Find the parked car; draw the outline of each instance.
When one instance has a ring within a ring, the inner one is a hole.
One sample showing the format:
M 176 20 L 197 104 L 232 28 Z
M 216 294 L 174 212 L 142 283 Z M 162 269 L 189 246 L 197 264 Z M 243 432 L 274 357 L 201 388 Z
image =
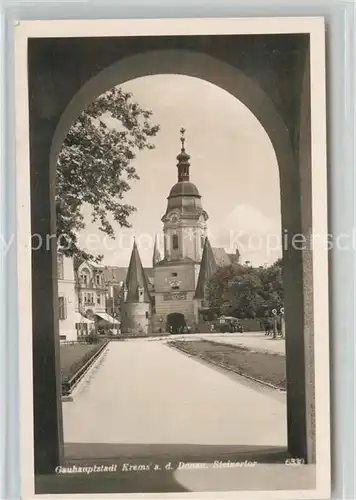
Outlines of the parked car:
M 223 316 L 218 319 L 220 332 L 223 333 L 232 333 L 236 332 L 243 333 L 243 327 L 239 319 L 234 317 L 227 316 Z

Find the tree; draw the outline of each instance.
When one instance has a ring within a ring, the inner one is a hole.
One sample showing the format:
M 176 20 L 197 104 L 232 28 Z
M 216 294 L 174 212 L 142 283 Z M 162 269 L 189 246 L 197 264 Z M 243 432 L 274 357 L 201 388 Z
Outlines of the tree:
M 99 97 L 85 109 L 71 127 L 65 139 L 57 160 L 56 191 L 57 235 L 58 243 L 65 255 L 78 257 L 82 259 L 100 261 L 102 256 L 93 256 L 78 246 L 78 232 L 85 227 L 82 209 L 84 204 L 88 204 L 91 208 L 92 221 L 99 223 L 99 229 L 114 239 L 114 230 L 110 217 L 122 227 L 130 227 L 129 216 L 137 209 L 123 202 L 124 195 L 130 188 L 130 182 L 139 177 L 132 163 L 138 151 L 154 149 L 154 145 L 151 140 L 159 130 L 159 126 L 151 123 L 152 112 L 142 109 L 132 98 L 132 94 L 123 92 L 120 88 L 115 87 Z
M 267 268 L 257 268 L 250 266 L 233 265 L 220 268 L 210 280 L 207 287 L 208 295 L 209 307 L 217 311 L 221 314 L 230 315 L 247 318 L 262 317 L 266 309 L 269 310 L 279 307 L 283 304 L 282 261 L 281 259 Z

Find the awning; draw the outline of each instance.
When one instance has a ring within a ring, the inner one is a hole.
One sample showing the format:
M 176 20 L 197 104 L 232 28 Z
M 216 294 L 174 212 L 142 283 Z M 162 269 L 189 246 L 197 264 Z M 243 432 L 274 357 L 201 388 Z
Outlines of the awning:
M 100 312 L 102 313 L 96 313 L 94 314 L 107 322 L 111 324 L 120 324 L 120 322 L 105 312 Z
M 75 319 L 75 323 L 81 323 L 92 324 L 95 322 L 93 321 L 88 319 L 78 312 L 77 311 Z

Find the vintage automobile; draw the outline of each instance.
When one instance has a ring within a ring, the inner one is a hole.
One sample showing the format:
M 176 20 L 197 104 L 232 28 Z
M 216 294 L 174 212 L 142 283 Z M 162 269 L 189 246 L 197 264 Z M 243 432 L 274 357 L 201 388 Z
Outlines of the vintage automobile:
M 236 332 L 243 333 L 243 328 L 241 323 L 239 319 L 234 317 L 228 316 L 220 316 L 222 317 L 218 318 L 219 329 L 221 333 L 232 333 Z

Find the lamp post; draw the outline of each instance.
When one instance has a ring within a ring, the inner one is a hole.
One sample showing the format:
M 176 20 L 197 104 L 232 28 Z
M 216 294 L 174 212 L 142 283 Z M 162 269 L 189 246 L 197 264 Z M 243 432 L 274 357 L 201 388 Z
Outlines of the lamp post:
M 284 311 L 284 307 L 281 307 L 280 310 L 281 329 L 281 334 L 282 338 L 285 338 L 285 324 Z
M 273 330 L 273 339 L 276 339 L 277 337 L 277 310 L 275 309 L 272 310 Z

